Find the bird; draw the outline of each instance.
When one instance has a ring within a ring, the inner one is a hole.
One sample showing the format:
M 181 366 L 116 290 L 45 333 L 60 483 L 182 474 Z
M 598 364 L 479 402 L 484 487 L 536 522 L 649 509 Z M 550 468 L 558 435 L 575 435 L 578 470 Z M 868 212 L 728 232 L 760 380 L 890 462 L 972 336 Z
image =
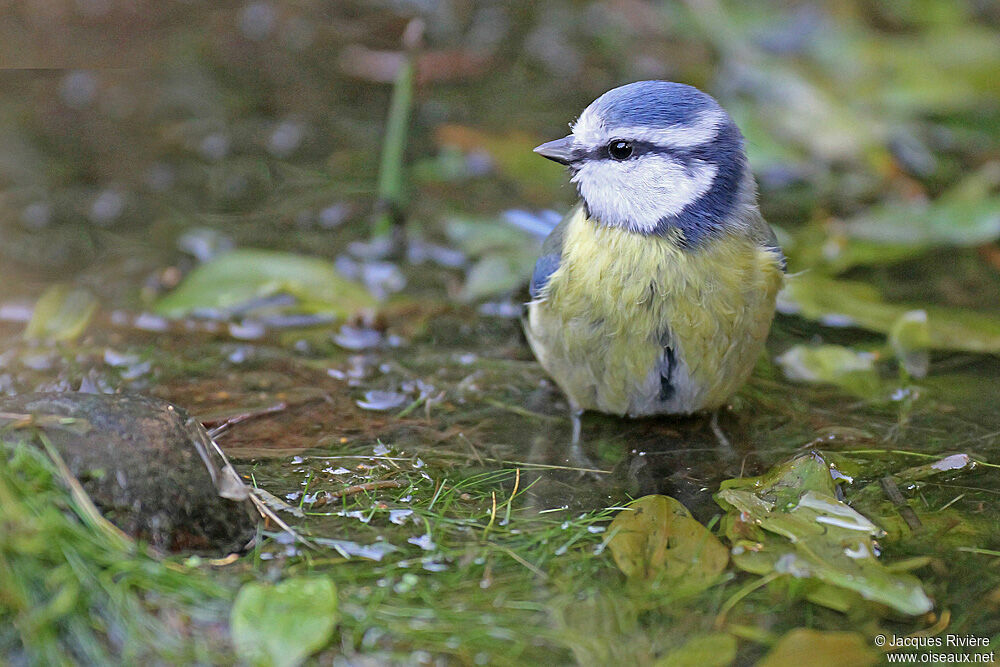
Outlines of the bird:
M 523 328 L 535 357 L 567 397 L 572 415 L 573 445 L 579 446 L 582 412 L 589 410 L 626 417 L 681 415 L 712 411 L 712 428 L 723 443 L 727 442 L 717 425 L 718 411 L 748 378 L 766 343 L 787 264 L 774 232 L 759 212 L 756 184 L 746 157 L 744 138 L 734 121 L 713 97 L 689 85 L 653 79 L 626 84 L 604 93 L 583 110 L 566 137 L 536 146 L 535 153 L 567 166 L 580 199 L 546 238 L 531 276 Z

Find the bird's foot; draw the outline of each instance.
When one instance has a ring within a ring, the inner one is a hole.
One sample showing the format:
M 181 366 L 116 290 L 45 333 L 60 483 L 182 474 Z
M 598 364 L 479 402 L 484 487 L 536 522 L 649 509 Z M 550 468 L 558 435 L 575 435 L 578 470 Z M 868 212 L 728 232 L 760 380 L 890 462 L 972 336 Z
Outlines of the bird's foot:
M 721 409 L 720 407 L 712 412 L 709 423 L 712 432 L 721 448 L 727 451 L 732 451 L 732 445 L 719 423 L 719 416 Z

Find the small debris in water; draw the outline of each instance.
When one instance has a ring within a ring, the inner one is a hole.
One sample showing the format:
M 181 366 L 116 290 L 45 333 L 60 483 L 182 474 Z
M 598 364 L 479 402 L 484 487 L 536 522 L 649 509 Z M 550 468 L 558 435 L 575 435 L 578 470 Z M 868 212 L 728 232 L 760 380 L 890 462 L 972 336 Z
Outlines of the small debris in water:
M 271 154 L 279 158 L 285 158 L 290 156 L 300 146 L 305 135 L 305 129 L 302 123 L 292 120 L 285 120 L 277 125 L 271 134 L 268 141 L 268 149 Z
M 346 220 L 350 213 L 350 208 L 346 203 L 338 202 L 326 207 L 319 212 L 318 217 L 319 226 L 325 229 L 332 229 L 339 226 Z
M 241 364 L 254 357 L 254 348 L 250 346 L 240 345 L 235 348 L 226 358 L 233 364 Z
M 422 564 L 424 570 L 432 572 L 441 572 L 447 570 L 447 565 L 443 563 L 436 561 L 427 561 Z
M 406 278 L 396 265 L 388 262 L 369 262 L 363 264 L 361 268 L 361 280 L 378 299 L 383 299 L 389 294 L 401 291 L 406 285 Z
M 177 241 L 178 249 L 192 256 L 200 263 L 204 263 L 225 252 L 233 249 L 235 245 L 232 239 L 223 233 L 209 228 L 201 227 L 189 230 L 180 236 Z
M 419 240 L 412 240 L 408 246 L 407 251 L 407 260 L 413 264 L 420 264 L 429 261 L 446 268 L 459 268 L 465 265 L 468 260 L 466 255 L 461 250 L 424 242 Z
M 334 516 L 353 518 L 358 520 L 366 524 L 370 523 L 371 517 L 369 513 L 359 510 L 346 511 L 342 510 L 335 513 Z
M 356 351 L 378 347 L 382 343 L 383 337 L 381 333 L 373 329 L 356 327 L 344 324 L 341 328 L 340 331 L 332 336 L 334 342 L 341 347 L 349 350 Z
M 266 2 L 253 2 L 244 7 L 239 16 L 239 29 L 246 38 L 253 41 L 263 41 L 272 33 L 277 23 L 277 12 L 271 4 Z
M 369 545 L 361 545 L 354 541 L 326 538 L 314 538 L 314 542 L 320 545 L 333 548 L 345 558 L 357 557 L 379 562 L 388 554 L 399 549 L 386 541 L 377 541 Z
M 169 326 L 169 322 L 165 318 L 146 312 L 138 314 L 133 322 L 133 326 L 139 330 L 155 332 L 162 332 L 167 330 Z
M 955 454 L 942 459 L 931 464 L 931 467 L 937 470 L 943 471 L 956 470 L 961 469 L 969 465 L 971 458 L 966 454 Z
M 408 539 L 408 543 L 415 545 L 426 551 L 432 551 L 438 546 L 433 541 L 430 534 L 425 534 L 418 537 L 412 537 Z
M 365 393 L 364 400 L 356 401 L 357 405 L 363 409 L 377 411 L 387 411 L 402 406 L 407 400 L 406 396 L 400 393 L 377 390 L 371 390 Z
M 211 161 L 218 161 L 226 157 L 229 151 L 229 139 L 225 134 L 216 132 L 208 135 L 204 137 L 199 147 L 199 153 L 205 159 Z
M 229 334 L 234 338 L 242 340 L 256 340 L 264 337 L 266 330 L 263 324 L 259 322 L 250 320 L 244 320 L 243 322 L 237 323 L 229 323 L 228 328 Z
M 88 217 L 92 223 L 102 226 L 108 225 L 114 222 L 121 216 L 125 209 L 127 201 L 126 194 L 114 188 L 101 191 L 92 203 L 89 210 Z
M 31 318 L 34 308 L 33 304 L 25 302 L 20 303 L 16 302 L 0 304 L 0 321 L 17 322 L 28 322 Z
M 825 326 L 833 328 L 845 328 L 855 326 L 855 320 L 852 318 L 846 315 L 830 313 L 822 316 L 819 321 Z
M 481 315 L 496 317 L 507 319 L 517 319 L 521 317 L 522 311 L 522 307 L 520 303 L 509 302 L 490 302 L 482 304 L 478 310 Z
M 390 522 L 397 525 L 402 525 L 406 523 L 409 517 L 413 516 L 413 510 L 409 509 L 398 509 L 396 510 L 390 510 L 389 517 Z

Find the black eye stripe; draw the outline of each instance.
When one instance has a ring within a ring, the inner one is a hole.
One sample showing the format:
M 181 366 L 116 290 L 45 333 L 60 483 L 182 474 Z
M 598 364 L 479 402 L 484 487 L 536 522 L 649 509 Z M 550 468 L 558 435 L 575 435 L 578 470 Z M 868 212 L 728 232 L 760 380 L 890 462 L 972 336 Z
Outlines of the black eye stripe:
M 691 148 L 669 148 L 648 142 L 627 140 L 632 147 L 632 153 L 625 161 L 649 154 L 655 154 L 664 155 L 683 160 L 694 156 Z M 573 162 L 581 162 L 595 160 L 604 160 L 617 161 L 609 153 L 609 144 L 586 150 L 578 150 L 574 152 Z

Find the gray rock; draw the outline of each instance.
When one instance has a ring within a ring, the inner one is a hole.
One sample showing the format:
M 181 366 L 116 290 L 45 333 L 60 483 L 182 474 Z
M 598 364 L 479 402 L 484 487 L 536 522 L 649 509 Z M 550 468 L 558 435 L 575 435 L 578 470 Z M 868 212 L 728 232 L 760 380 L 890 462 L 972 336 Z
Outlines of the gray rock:
M 164 401 L 139 395 L 67 393 L 34 393 L 0 399 L 0 427 L 4 440 L 38 443 L 41 434 L 48 438 L 104 516 L 128 534 L 147 541 L 158 548 L 172 551 L 227 552 L 244 546 L 253 534 L 255 523 L 246 503 L 247 489 L 233 472 L 221 465 L 204 428 L 185 411 Z

